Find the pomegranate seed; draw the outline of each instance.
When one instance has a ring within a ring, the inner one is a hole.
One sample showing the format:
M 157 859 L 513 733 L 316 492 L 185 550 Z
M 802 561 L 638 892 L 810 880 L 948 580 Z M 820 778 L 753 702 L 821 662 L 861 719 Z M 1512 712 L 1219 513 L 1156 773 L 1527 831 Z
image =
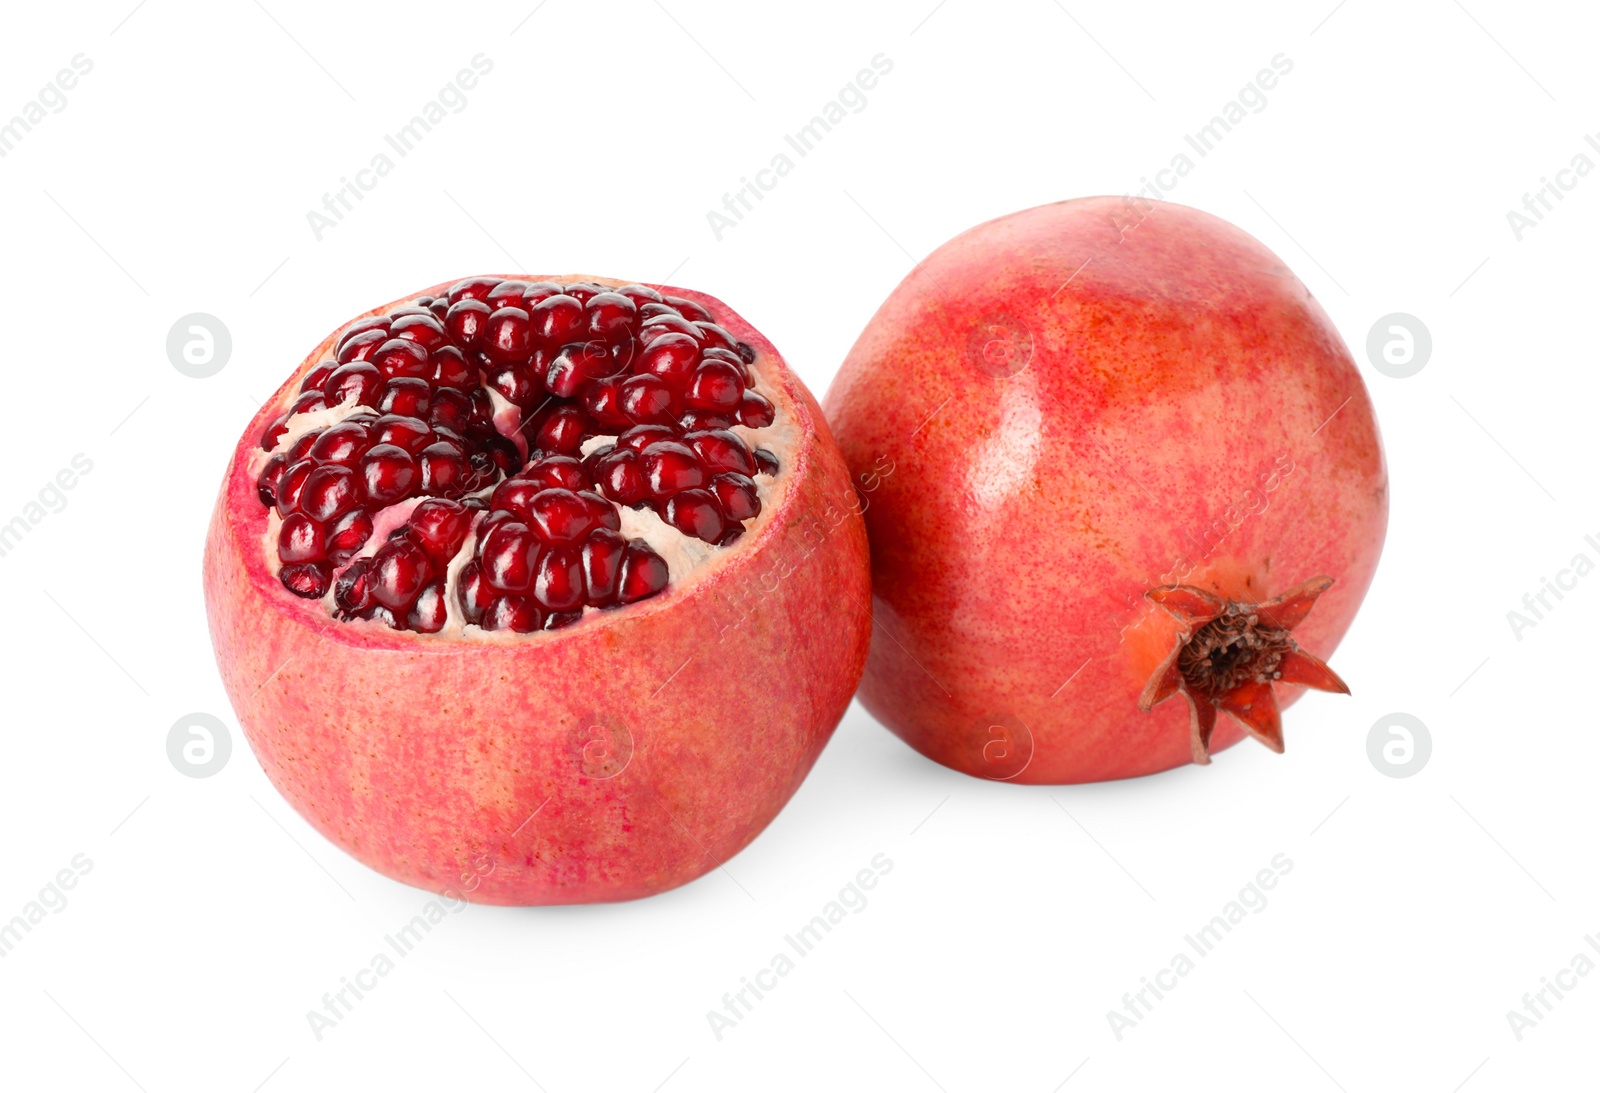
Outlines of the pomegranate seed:
M 658 300 L 656 301 L 638 303 L 638 314 L 640 322 L 644 323 L 653 318 L 664 315 L 682 318 L 681 313 L 671 305 Z
M 366 361 L 354 361 L 342 365 L 331 374 L 324 386 L 322 393 L 328 406 L 340 405 L 352 397 L 362 405 L 373 406 L 383 378 L 378 368 Z
M 442 440 L 430 445 L 421 452 L 417 460 L 421 473 L 420 489 L 424 492 L 441 496 L 455 496 L 464 490 L 467 467 L 458 446 L 447 440 Z
M 426 552 L 418 545 L 405 538 L 388 541 L 373 557 L 373 567 L 371 573 L 371 592 L 373 599 L 384 606 L 397 610 L 409 607 L 432 575 L 432 566 Z
M 460 574 L 458 598 L 463 611 L 469 621 L 476 623 L 492 601 L 495 594 L 483 576 L 478 561 L 473 561 L 463 568 Z
M 755 348 L 747 343 L 741 341 L 736 344 L 735 349 L 741 360 L 746 364 L 753 363 L 757 354 Z
M 320 431 L 313 431 L 300 435 L 291 445 L 286 455 L 287 463 L 293 464 L 310 457 L 310 451 L 320 435 Z
M 279 513 L 285 517 L 298 510 L 302 491 L 309 476 L 316 469 L 316 465 L 311 459 L 304 459 L 297 462 L 293 462 L 285 469 L 277 490 L 277 501 Z
M 530 525 L 545 543 L 565 543 L 579 541 L 593 528 L 593 521 L 588 504 L 576 493 L 563 489 L 545 489 L 534 495 L 528 503 L 532 519 Z
M 599 425 L 615 429 L 625 428 L 633 422 L 620 408 L 620 380 L 613 378 L 603 378 L 593 382 L 584 395 L 584 405 L 587 412 Z
M 454 344 L 467 349 L 480 348 L 492 310 L 480 300 L 468 298 L 451 305 L 445 319 L 445 326 Z
M 637 306 L 631 299 L 618 293 L 609 291 L 596 294 L 585 303 L 587 330 L 591 336 L 608 340 L 615 340 L 627 334 L 637 317 Z
M 679 315 L 664 314 L 653 317 L 642 324 L 638 336 L 640 341 L 647 346 L 652 345 L 657 340 L 670 334 L 681 334 L 692 338 L 696 343 L 697 347 L 703 344 L 699 331 L 691 321 Z
M 379 418 L 371 429 L 372 442 L 376 445 L 397 445 L 412 455 L 418 452 L 432 440 L 432 433 L 427 424 L 420 419 L 400 415 L 390 414 Z
M 621 566 L 618 589 L 618 603 L 632 603 L 656 594 L 665 588 L 668 582 L 669 572 L 666 562 L 642 538 L 628 541 Z
M 678 425 L 685 433 L 690 432 L 725 429 L 734 424 L 734 420 L 730 415 L 694 410 L 684 412 L 678 421 Z
M 585 592 L 581 553 L 577 547 L 551 547 L 542 553 L 538 561 L 534 585 L 534 597 L 546 608 L 553 611 L 569 611 L 583 604 Z
M 428 305 L 429 309 L 435 317 L 442 325 L 447 314 L 450 305 L 448 300 L 444 298 L 438 298 Z
M 542 613 L 533 599 L 522 596 L 502 596 L 492 602 L 483 615 L 480 625 L 487 631 L 507 629 L 520 633 L 532 632 L 541 629 L 543 622 Z
M 743 392 L 737 413 L 740 424 L 750 428 L 765 428 L 772 425 L 775 419 L 775 411 L 772 403 L 759 393 L 748 389 Z
M 408 535 L 426 550 L 432 560 L 442 569 L 459 551 L 471 526 L 472 512 L 456 501 L 440 498 L 428 498 L 419 503 L 410 513 Z
M 552 612 L 547 617 L 544 629 L 549 630 L 561 629 L 574 624 L 582 619 L 582 609 L 574 611 L 566 612 Z
M 442 630 L 447 620 L 444 585 L 442 581 L 435 581 L 424 586 L 407 615 L 406 623 L 409 629 L 423 633 L 436 633 Z
M 507 306 L 492 312 L 485 324 L 484 343 L 483 350 L 492 362 L 505 363 L 527 359 L 530 347 L 529 313 L 520 308 Z
M 727 519 L 736 523 L 754 518 L 761 510 L 758 492 L 752 480 L 746 474 L 726 472 L 715 475 L 712 480 L 711 489 Z
M 322 563 L 311 562 L 285 565 L 279 575 L 281 581 L 287 589 L 296 595 L 311 599 L 319 598 L 325 594 L 328 587 L 330 575 L 328 568 Z
M 431 374 L 428 350 L 416 342 L 392 337 L 376 350 L 369 359 L 386 378 L 408 377 L 421 379 Z
M 588 487 L 589 481 L 580 461 L 570 456 L 546 456 L 537 460 L 522 472 L 520 476 L 532 482 L 539 484 L 540 488 L 559 488 L 576 492 Z
M 506 366 L 491 373 L 488 378 L 489 384 L 508 401 L 519 406 L 529 406 L 540 393 L 532 377 L 526 368 L 518 366 Z
M 661 426 L 641 425 L 629 429 L 619 435 L 616 446 L 641 453 L 647 446 L 658 441 L 676 439 L 676 435 L 671 428 Z
M 629 284 L 613 290 L 618 294 L 627 298 L 637 305 L 642 305 L 648 302 L 660 303 L 663 298 L 659 292 L 646 286 L 638 284 Z
M 725 517 L 713 494 L 703 489 L 689 489 L 671 496 L 667 501 L 662 514 L 666 522 L 685 534 L 713 543 L 717 543 L 726 530 Z
M 601 286 L 592 282 L 579 282 L 565 286 L 565 292 L 586 305 L 590 299 L 606 290 Z
M 347 466 L 356 464 L 370 446 L 367 427 L 360 423 L 347 420 L 322 431 L 316 438 L 306 454 L 320 464 L 333 463 Z
M 648 496 L 648 485 L 639 467 L 637 454 L 630 449 L 619 447 L 596 463 L 596 479 L 610 500 L 622 505 L 636 505 Z
M 705 484 L 706 476 L 693 451 L 683 444 L 671 441 L 661 441 L 648 446 L 639 457 L 640 468 L 644 475 L 650 494 L 657 499 L 664 499 L 681 491 L 695 489 Z
M 493 493 L 490 504 L 493 509 L 507 511 L 515 514 L 520 520 L 527 521 L 532 519 L 531 501 L 534 495 L 549 487 L 519 476 L 508 480 L 500 484 Z
M 689 446 L 707 470 L 713 473 L 728 471 L 747 476 L 755 474 L 754 458 L 748 448 L 739 436 L 726 429 L 685 434 L 682 441 Z
M 358 335 L 373 330 L 381 330 L 387 333 L 391 327 L 391 318 L 386 315 L 373 315 L 357 321 L 349 325 L 341 334 L 335 346 L 335 357 L 351 341 Z
M 534 339 L 546 347 L 553 348 L 563 345 L 581 336 L 584 329 L 584 305 L 577 299 L 565 292 L 540 300 L 530 311 Z
M 494 526 L 484 539 L 480 555 L 484 578 L 496 589 L 509 592 L 521 592 L 527 590 L 533 579 L 532 565 L 538 548 L 537 539 L 525 524 L 507 520 Z
M 383 327 L 366 330 L 350 338 L 342 343 L 336 355 L 337 361 L 341 364 L 366 361 L 377 348 L 389 340 L 387 325 Z
M 320 391 L 327 378 L 338 366 L 338 362 L 325 360 L 316 365 L 303 379 L 299 389 L 301 393 L 310 390 L 316 390 Z
M 586 605 L 605 608 L 615 603 L 622 560 L 627 545 L 623 537 L 613 531 L 602 528 L 590 534 L 582 549 L 582 560 Z
M 299 511 L 316 521 L 328 521 L 354 508 L 361 500 L 360 487 L 354 471 L 349 467 L 336 464 L 327 464 L 316 468 L 307 478 L 299 499 Z
M 664 296 L 663 300 L 672 306 L 685 317 L 691 320 L 705 322 L 710 322 L 712 318 L 711 314 L 704 308 L 692 301 L 684 298 L 672 296 Z
M 664 381 L 653 375 L 634 375 L 623 381 L 620 388 L 619 404 L 622 411 L 634 422 L 645 423 L 666 424 L 675 420 L 682 411 L 677 394 Z
M 775 455 L 764 447 L 754 452 L 758 473 L 773 477 L 779 473 L 780 465 Z
M 428 419 L 432 424 L 457 431 L 464 431 L 470 425 L 472 416 L 472 404 L 470 398 L 461 391 L 446 386 L 434 391 Z
M 522 308 L 531 312 L 532 307 L 543 300 L 563 293 L 563 287 L 557 283 L 546 281 L 532 283 L 524 290 Z
M 393 322 L 390 332 L 392 337 L 415 342 L 425 350 L 430 352 L 446 342 L 446 330 L 436 317 L 430 313 L 423 315 L 407 315 Z
M 407 377 L 389 380 L 380 392 L 377 408 L 382 412 L 418 418 L 427 417 L 431 404 L 432 389 L 424 379 Z
M 340 576 L 335 586 L 335 603 L 348 616 L 356 616 L 368 610 L 373 604 L 370 587 L 370 560 L 361 559 L 351 563 Z
M 291 405 L 288 412 L 289 416 L 326 409 L 329 404 L 322 391 L 308 391 L 300 394 Z
M 492 309 L 511 307 L 522 309 L 522 303 L 526 290 L 532 286 L 527 282 L 515 280 L 500 281 L 484 296 L 484 302 Z
M 432 362 L 431 381 L 435 386 L 452 389 L 469 390 L 476 386 L 479 381 L 479 373 L 477 367 L 467 361 L 461 350 L 453 346 L 446 345 L 434 350 L 431 357 Z
M 342 516 L 327 535 L 327 553 L 330 561 L 337 565 L 344 564 L 363 547 L 373 531 L 373 524 L 370 515 L 362 509 L 357 508 Z
M 669 332 L 651 342 L 638 359 L 636 370 L 642 374 L 655 375 L 672 386 L 681 388 L 693 373 L 700 356 L 700 348 L 695 339 L 686 334 Z
M 500 283 L 500 279 L 487 277 L 475 277 L 462 280 L 451 287 L 447 294 L 449 302 L 453 305 L 465 299 L 482 301 L 494 287 Z
M 380 506 L 391 504 L 408 496 L 418 480 L 418 468 L 411 455 L 402 447 L 387 443 L 374 446 L 363 457 L 361 466 L 366 495 L 371 503 Z
M 591 342 L 564 346 L 551 360 L 545 374 L 545 384 L 550 393 L 560 398 L 573 398 L 590 381 L 609 373 L 611 366 L 610 357 L 604 347 Z
M 727 362 L 713 359 L 702 362 L 696 370 L 688 385 L 685 396 L 685 402 L 690 408 L 714 412 L 727 412 L 739 408 L 744 391 L 744 383 L 740 371 Z
M 735 350 L 738 343 L 727 330 L 713 322 L 703 320 L 694 322 L 694 326 L 699 332 L 702 345 L 708 346 L 718 346 L 730 350 Z
M 258 496 L 264 506 L 270 507 L 275 504 L 276 490 L 288 465 L 285 455 L 278 454 L 271 457 L 267 462 L 257 480 Z
M 272 451 L 287 430 L 287 423 L 291 412 L 285 412 L 274 419 L 264 430 L 261 438 L 260 445 L 263 450 Z M 316 392 L 319 398 L 321 392 Z
M 591 525 L 615 531 L 619 530 L 621 525 L 620 518 L 615 507 L 599 494 L 592 491 L 582 491 L 578 495 L 586 504 L 590 513 Z
M 580 448 L 587 423 L 582 410 L 575 406 L 565 405 L 556 408 L 547 415 L 536 431 L 535 436 L 536 446 L 541 450 L 569 455 L 577 452 Z
M 279 529 L 278 551 L 280 559 L 285 562 L 322 561 L 326 556 L 324 530 L 321 524 L 313 520 L 303 513 L 297 512 L 286 518 Z

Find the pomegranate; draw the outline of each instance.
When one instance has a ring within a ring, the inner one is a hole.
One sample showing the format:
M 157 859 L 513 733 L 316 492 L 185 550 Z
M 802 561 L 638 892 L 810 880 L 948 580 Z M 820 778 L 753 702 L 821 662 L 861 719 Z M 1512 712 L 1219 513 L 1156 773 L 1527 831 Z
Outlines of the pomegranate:
M 1377 566 L 1387 518 L 1387 477 L 1371 404 L 1355 365 L 1328 317 L 1279 259 L 1243 231 L 1193 208 L 1096 197 L 1030 209 L 974 228 L 941 247 L 892 293 L 855 344 L 824 401 L 846 457 L 866 491 L 876 627 L 859 697 L 877 718 L 927 756 L 966 773 L 1033 783 L 1073 783 L 1136 776 L 1208 759 L 1248 734 L 1281 752 L 1280 710 L 1306 689 L 1347 690 L 1323 662 L 1350 624 Z
M 256 416 L 235 450 L 210 525 L 203 566 L 208 615 L 221 674 L 250 745 L 278 790 L 324 835 L 373 869 L 413 885 L 501 905 L 632 899 L 682 884 L 723 863 L 761 831 L 799 786 L 849 703 L 867 653 L 871 609 L 865 531 L 847 469 L 815 402 L 770 344 L 721 302 L 689 291 L 588 278 L 473 277 L 378 308 L 325 339 Z

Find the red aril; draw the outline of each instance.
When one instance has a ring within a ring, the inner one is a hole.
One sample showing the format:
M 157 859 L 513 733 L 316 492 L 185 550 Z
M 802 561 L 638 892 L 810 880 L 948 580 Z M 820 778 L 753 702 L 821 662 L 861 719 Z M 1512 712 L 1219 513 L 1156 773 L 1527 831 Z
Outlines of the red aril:
M 847 470 L 815 402 L 763 337 L 719 301 L 678 290 L 595 280 L 482 277 L 444 285 L 376 310 L 325 339 L 254 419 L 236 449 L 213 516 L 204 560 L 208 612 L 221 673 L 246 735 L 272 781 L 313 826 L 359 859 L 395 879 L 492 903 L 562 903 L 635 898 L 682 884 L 716 867 L 753 839 L 792 795 L 846 708 L 866 655 L 870 615 L 865 532 Z M 686 402 L 735 407 L 737 415 L 685 417 Z M 660 333 L 661 348 L 650 353 L 646 327 Z

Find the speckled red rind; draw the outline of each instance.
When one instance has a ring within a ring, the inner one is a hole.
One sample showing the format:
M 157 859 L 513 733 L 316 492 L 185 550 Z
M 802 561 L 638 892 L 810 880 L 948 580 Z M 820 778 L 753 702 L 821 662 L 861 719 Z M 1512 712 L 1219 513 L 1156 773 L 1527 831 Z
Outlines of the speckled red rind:
M 1034 208 L 975 227 L 937 250 L 893 292 L 858 339 L 824 401 L 847 460 L 865 485 L 877 625 L 859 696 L 874 715 L 923 754 L 969 774 L 1039 783 L 1087 782 L 1147 774 L 1191 762 L 1187 709 L 1178 699 L 1141 714 L 1135 699 L 1176 636 L 1175 623 L 1143 598 L 1155 584 L 1187 582 L 1240 601 L 1263 601 L 1321 573 L 1337 578 L 1294 637 L 1326 660 L 1350 624 L 1376 569 L 1387 521 L 1387 478 L 1372 406 L 1359 373 L 1330 319 L 1279 259 L 1246 233 L 1208 214 L 1177 205 L 1090 198 Z M 1211 750 L 1238 743 L 1242 730 L 1223 716 Z M 1271 478 L 1281 452 L 1291 473 Z M 1302 689 L 1277 687 L 1284 705 Z
M 766 826 L 799 787 L 849 703 L 866 656 L 871 623 L 866 537 L 846 467 L 816 402 L 767 341 L 723 303 L 687 289 L 652 286 L 703 304 L 722 326 L 760 352 L 766 393 L 803 437 L 781 471 L 788 489 L 771 521 L 678 588 L 629 607 L 592 615 L 565 630 L 472 643 L 331 620 L 319 602 L 292 597 L 268 570 L 260 543 L 267 522 L 249 465 L 263 429 L 305 372 L 329 353 L 337 335 L 325 339 L 250 423 L 233 456 L 209 529 L 203 569 L 208 615 L 220 672 L 245 734 L 272 783 L 311 824 L 344 850 L 387 876 L 423 888 L 493 904 L 580 903 L 638 898 L 683 884 L 726 862 Z M 409 295 L 370 314 L 445 290 L 449 283 Z

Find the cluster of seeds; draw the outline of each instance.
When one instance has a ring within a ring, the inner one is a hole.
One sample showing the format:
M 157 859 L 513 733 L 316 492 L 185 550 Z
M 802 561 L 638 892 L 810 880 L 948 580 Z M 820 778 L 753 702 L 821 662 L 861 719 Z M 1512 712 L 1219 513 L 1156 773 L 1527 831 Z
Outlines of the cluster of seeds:
M 309 371 L 292 406 L 268 426 L 260 445 L 273 453 L 257 481 L 261 502 L 279 512 L 279 579 L 296 595 L 320 599 L 332 587 L 339 617 L 379 620 L 395 628 L 437 633 L 447 621 L 448 566 L 474 531 L 477 541 L 456 588 L 462 617 L 483 628 L 525 631 L 570 625 L 586 607 L 607 608 L 647 598 L 667 587 L 667 564 L 646 541 L 622 537 L 618 506 L 651 509 L 677 531 L 713 544 L 732 543 L 761 509 L 754 477 L 778 473 L 777 459 L 764 449 L 753 451 L 731 427 L 765 428 L 775 421 L 772 403 L 753 388 L 754 349 L 731 336 L 701 305 L 647 288 L 472 278 L 386 315 L 360 320 L 341 334 L 332 358 Z M 366 549 L 379 511 L 417 496 L 425 499 L 377 550 Z M 361 407 L 334 425 L 307 430 L 279 451 L 294 416 L 353 403 Z M 516 421 L 497 424 L 493 390 L 515 409 Z

